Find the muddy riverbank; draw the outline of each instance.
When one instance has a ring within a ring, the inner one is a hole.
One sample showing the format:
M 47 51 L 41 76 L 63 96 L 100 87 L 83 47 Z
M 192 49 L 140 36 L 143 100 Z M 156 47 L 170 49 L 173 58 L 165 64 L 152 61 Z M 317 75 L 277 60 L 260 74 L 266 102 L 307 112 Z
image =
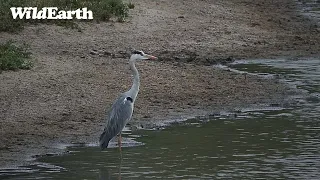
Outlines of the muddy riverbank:
M 125 23 L 80 24 L 82 31 L 60 27 L 44 25 L 30 26 L 18 34 L 0 33 L 0 41 L 12 39 L 20 43 L 25 42 L 29 44 L 35 61 L 35 67 L 29 71 L 5 72 L 0 73 L 0 112 L 1 130 L 0 135 L 1 167 L 23 164 L 32 155 L 59 152 L 58 143 L 68 143 L 95 142 L 102 128 L 105 112 L 119 93 L 127 90 L 131 83 L 130 72 L 127 65 L 127 60 L 122 54 L 132 48 L 141 49 L 148 53 L 159 56 L 159 60 L 139 62 L 137 66 L 141 75 L 141 89 L 136 105 L 132 124 L 156 124 L 164 120 L 180 118 L 225 110 L 233 110 L 237 108 L 254 104 L 283 104 L 288 88 L 273 79 L 263 79 L 253 76 L 247 76 L 214 68 L 208 65 L 240 58 L 255 58 L 289 56 L 319 56 L 319 28 L 297 12 L 295 4 L 290 0 L 258 1 L 247 0 L 209 1 L 154 1 L 140 0 L 135 2 L 137 7 L 131 12 L 131 18 Z M 100 54 L 95 51 L 106 52 Z

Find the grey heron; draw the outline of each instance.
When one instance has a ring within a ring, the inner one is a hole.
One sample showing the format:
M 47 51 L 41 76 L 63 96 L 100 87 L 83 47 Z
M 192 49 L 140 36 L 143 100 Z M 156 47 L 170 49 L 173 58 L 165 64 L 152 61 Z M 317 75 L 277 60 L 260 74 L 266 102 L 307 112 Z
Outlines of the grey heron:
M 103 133 L 100 136 L 99 140 L 101 149 L 107 148 L 110 140 L 117 135 L 119 135 L 118 141 L 118 145 L 121 152 L 121 140 L 122 142 L 121 133 L 122 130 L 131 118 L 133 113 L 134 105 L 136 99 L 139 91 L 140 82 L 139 73 L 136 67 L 135 68 L 135 63 L 137 60 L 156 59 L 154 56 L 146 54 L 142 51 L 133 51 L 129 61 L 130 68 L 134 77 L 132 86 L 129 91 L 121 94 L 115 101 L 112 106 L 108 116 L 106 118 L 106 122 Z

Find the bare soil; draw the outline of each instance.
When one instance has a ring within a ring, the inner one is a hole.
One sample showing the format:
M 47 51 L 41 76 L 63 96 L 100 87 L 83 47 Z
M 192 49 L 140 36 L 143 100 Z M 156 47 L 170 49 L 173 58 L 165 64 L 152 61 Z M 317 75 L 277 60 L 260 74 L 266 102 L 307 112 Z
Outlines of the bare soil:
M 96 142 L 103 126 L 106 112 L 119 93 L 127 91 L 132 83 L 126 53 L 132 48 L 144 50 L 145 52 L 159 57 L 159 61 L 142 61 L 137 64 L 141 78 L 141 88 L 135 108 L 132 124 L 155 124 L 168 120 L 227 110 L 259 103 L 272 104 L 283 104 L 288 88 L 273 79 L 264 79 L 254 76 L 246 76 L 208 66 L 217 63 L 223 63 L 242 58 L 304 57 L 319 56 L 320 43 L 319 29 L 312 21 L 299 14 L 293 0 L 198 0 L 153 1 L 147 0 L 136 0 L 134 9 L 128 21 L 124 23 L 111 22 L 98 24 L 92 23 L 80 23 L 82 31 L 49 25 L 28 26 L 21 32 L 17 34 L 0 33 L 0 42 L 12 39 L 19 43 L 25 42 L 29 44 L 35 61 L 34 69 L 28 70 L 1 72 L 0 77 L 0 167 L 6 167 L 23 164 L 34 155 L 59 152 L 59 143 L 81 143 Z

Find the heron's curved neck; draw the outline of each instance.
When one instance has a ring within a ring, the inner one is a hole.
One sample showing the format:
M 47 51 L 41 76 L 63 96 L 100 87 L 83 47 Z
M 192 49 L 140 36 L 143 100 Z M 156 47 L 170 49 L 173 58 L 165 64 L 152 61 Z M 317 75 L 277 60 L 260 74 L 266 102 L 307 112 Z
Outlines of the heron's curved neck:
M 133 100 L 135 100 L 139 91 L 140 82 L 139 73 L 136 67 L 135 66 L 135 62 L 130 60 L 129 62 L 130 68 L 132 72 L 133 76 L 134 77 L 132 86 L 128 93 L 129 93 L 131 97 L 132 95 Z

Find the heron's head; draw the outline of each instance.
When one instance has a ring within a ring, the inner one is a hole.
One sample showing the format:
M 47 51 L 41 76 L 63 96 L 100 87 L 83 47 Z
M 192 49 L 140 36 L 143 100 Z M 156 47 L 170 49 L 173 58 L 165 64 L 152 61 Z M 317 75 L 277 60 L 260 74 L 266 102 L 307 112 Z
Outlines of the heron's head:
M 148 60 L 148 59 L 152 60 L 157 59 L 155 56 L 149 55 L 144 53 L 143 51 L 136 50 L 132 52 L 130 59 L 130 61 L 144 60 Z

